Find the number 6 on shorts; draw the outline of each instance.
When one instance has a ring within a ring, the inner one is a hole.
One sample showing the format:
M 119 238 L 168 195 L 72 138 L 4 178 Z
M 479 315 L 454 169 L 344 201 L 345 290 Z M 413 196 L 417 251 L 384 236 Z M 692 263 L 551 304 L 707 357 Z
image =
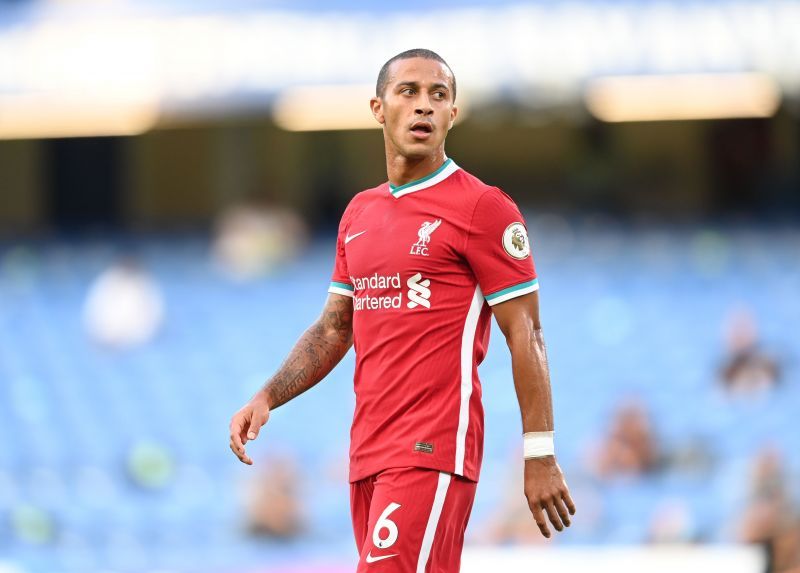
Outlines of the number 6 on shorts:
M 393 545 L 397 540 L 399 534 L 397 525 L 387 517 L 401 505 L 393 502 L 391 502 L 382 513 L 375 524 L 372 538 L 375 546 L 381 549 L 385 549 Z M 380 534 L 383 529 L 388 530 L 388 535 L 383 539 Z

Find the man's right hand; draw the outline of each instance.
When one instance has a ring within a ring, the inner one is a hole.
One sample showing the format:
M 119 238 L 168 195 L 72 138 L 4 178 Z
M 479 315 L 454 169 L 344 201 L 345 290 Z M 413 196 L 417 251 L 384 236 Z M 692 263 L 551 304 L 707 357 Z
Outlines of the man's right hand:
M 268 421 L 270 409 L 267 397 L 262 392 L 258 392 L 252 399 L 233 416 L 230 425 L 230 448 L 240 461 L 249 465 L 253 464 L 252 459 L 246 454 L 245 447 L 246 441 L 256 439 L 261 427 Z

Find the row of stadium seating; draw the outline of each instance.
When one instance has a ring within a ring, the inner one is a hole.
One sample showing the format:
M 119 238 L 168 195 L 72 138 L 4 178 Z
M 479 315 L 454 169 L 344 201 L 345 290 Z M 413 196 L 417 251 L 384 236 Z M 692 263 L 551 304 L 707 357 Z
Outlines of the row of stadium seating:
M 315 317 L 325 299 L 333 246 L 329 239 L 313 243 L 302 257 L 266 278 L 246 283 L 228 281 L 210 261 L 207 241 L 200 237 L 154 237 L 133 239 L 101 238 L 3 244 L 0 254 L 0 558 L 36 571 L 144 570 L 162 568 L 211 572 L 260 563 L 278 564 L 336 555 L 353 560 L 345 466 L 352 405 L 352 353 L 327 380 L 297 401 L 275 412 L 259 440 L 250 446 L 257 466 L 241 466 L 227 448 L 228 419 L 277 366 L 294 340 Z M 732 540 L 731 522 L 746 502 L 750 463 L 760 448 L 770 445 L 780 451 L 793 475 L 800 473 L 800 438 L 795 419 L 800 403 L 800 380 L 793 360 L 800 352 L 800 338 L 792 334 L 800 316 L 800 232 L 791 228 L 718 230 L 693 227 L 643 230 L 592 221 L 576 223 L 550 217 L 530 217 L 534 250 L 541 286 L 542 315 L 550 355 L 560 461 L 573 488 L 580 512 L 573 528 L 553 541 L 564 544 L 645 542 L 654 515 L 670 504 L 684 508 L 691 538 L 720 542 Z M 134 251 L 159 284 L 166 302 L 165 322 L 154 340 L 137 349 L 113 352 L 92 342 L 83 328 L 82 307 L 93 279 L 114 261 L 121 249 Z M 486 410 L 486 459 L 469 535 L 481 542 L 518 480 L 519 421 L 505 345 L 495 329 L 489 355 L 481 369 Z M 588 452 L 605 434 L 615 410 L 626 400 L 637 400 L 650 413 L 660 449 L 670 454 L 701 451 L 701 462 L 669 465 L 643 476 L 600 478 L 589 469 Z M 781 383 L 769 393 L 728 396 L 717 375 L 724 356 L 723 323 L 736 305 L 747 305 L 758 318 L 762 341 L 782 360 Z M 244 492 L 257 473 L 286 462 L 301 468 L 297 485 L 306 529 L 293 540 L 258 540 L 245 533 Z

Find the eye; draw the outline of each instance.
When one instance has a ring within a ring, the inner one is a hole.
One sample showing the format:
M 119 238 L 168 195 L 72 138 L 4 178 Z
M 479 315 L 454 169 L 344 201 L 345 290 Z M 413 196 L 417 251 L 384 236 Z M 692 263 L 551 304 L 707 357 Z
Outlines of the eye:
M 446 98 L 446 94 L 445 93 L 441 91 L 436 91 L 438 92 L 434 92 L 434 96 L 438 99 L 444 99 Z
M 414 92 L 414 90 L 412 88 L 408 87 L 407 88 L 403 88 L 400 93 L 403 94 L 413 94 Z

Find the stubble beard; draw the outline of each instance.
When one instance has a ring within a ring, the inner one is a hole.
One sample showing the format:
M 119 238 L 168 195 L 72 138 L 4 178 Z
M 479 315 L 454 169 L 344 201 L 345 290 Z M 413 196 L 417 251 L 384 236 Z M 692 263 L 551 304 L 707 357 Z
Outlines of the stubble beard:
M 392 153 L 393 155 L 402 157 L 407 160 L 418 161 L 434 157 L 441 148 L 443 154 L 444 140 L 435 145 L 423 143 L 412 143 L 398 142 L 385 131 L 384 134 L 387 154 Z

